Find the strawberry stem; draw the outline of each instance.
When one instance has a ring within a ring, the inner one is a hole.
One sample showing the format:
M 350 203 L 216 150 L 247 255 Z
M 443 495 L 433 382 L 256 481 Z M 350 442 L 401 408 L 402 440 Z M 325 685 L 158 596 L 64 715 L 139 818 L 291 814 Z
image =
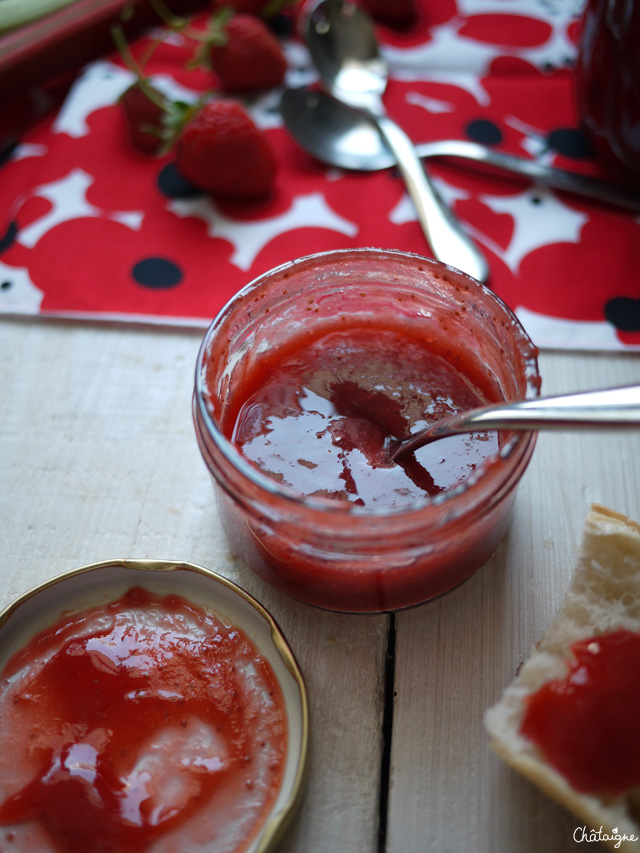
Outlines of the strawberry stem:
M 150 4 L 161 20 L 165 24 L 175 31 L 181 31 L 189 24 L 189 19 L 185 17 L 181 17 L 173 14 L 163 0 L 149 0 Z
M 142 68 L 135 59 L 129 47 L 123 30 L 120 25 L 113 25 L 111 31 L 113 39 L 125 65 L 136 77 L 136 81 L 145 94 L 147 98 L 159 107 L 166 112 L 167 108 L 166 101 L 162 95 L 155 90 L 144 73 Z
M 194 40 L 202 40 L 206 37 L 199 31 L 189 27 L 190 19 L 174 15 L 164 2 L 164 0 L 149 0 L 150 4 L 161 20 L 168 28 L 175 32 L 180 33 Z

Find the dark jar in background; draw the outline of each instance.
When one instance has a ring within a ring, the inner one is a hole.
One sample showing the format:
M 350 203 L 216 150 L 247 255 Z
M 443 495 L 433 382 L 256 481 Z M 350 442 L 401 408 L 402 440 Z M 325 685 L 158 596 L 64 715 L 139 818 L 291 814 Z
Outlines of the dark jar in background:
M 578 108 L 585 129 L 589 136 L 601 166 L 620 179 L 640 184 L 640 4 L 635 0 L 587 0 L 583 18 L 576 70 L 576 88 Z

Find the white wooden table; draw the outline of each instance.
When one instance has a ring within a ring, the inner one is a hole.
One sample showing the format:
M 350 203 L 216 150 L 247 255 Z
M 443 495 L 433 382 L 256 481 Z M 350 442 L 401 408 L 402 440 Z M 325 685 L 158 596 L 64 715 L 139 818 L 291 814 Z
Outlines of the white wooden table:
M 4 320 L 0 324 L 0 600 L 2 607 L 34 584 L 79 565 L 110 558 L 133 557 L 181 559 L 207 566 L 233 579 L 267 605 L 289 639 L 307 681 L 311 708 L 312 742 L 309 781 L 303 805 L 281 846 L 286 853 L 411 853 L 417 851 L 496 853 L 581 849 L 571 838 L 578 822 L 508 770 L 490 752 L 482 721 L 484 710 L 495 701 L 550 620 L 566 588 L 588 505 L 595 500 L 640 520 L 640 432 L 540 435 L 534 457 L 521 485 L 514 522 L 492 560 L 466 584 L 442 600 L 399 614 L 361 617 L 327 613 L 292 601 L 263 584 L 229 552 L 216 514 L 209 478 L 198 452 L 191 423 L 190 400 L 200 333 L 79 325 L 63 322 Z M 545 394 L 640 381 L 639 356 L 545 353 L 540 358 Z

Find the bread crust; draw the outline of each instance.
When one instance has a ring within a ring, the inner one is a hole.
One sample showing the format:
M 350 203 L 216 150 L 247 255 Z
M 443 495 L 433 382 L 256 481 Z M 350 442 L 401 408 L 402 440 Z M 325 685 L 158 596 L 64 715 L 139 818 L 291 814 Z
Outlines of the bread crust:
M 491 746 L 504 762 L 528 778 L 550 796 L 579 817 L 586 826 L 611 837 L 606 843 L 611 849 L 640 852 L 640 825 L 630 811 L 633 798 L 638 796 L 638 788 L 626 795 L 606 802 L 598 797 L 578 793 L 564 777 L 547 764 L 537 747 L 520 733 L 526 698 L 548 680 L 566 677 L 572 643 L 600 634 L 623 628 L 640 633 L 640 525 L 620 513 L 593 503 L 585 521 L 581 546 L 570 585 L 562 606 L 549 627 L 497 704 L 485 713 L 485 726 L 491 737 Z M 636 836 L 634 841 L 621 841 L 614 836 Z

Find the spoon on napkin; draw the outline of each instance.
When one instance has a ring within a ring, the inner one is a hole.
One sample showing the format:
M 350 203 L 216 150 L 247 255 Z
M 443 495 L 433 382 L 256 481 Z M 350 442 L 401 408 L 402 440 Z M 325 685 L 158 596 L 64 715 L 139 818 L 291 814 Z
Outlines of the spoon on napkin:
M 388 168 L 396 164 L 396 159 L 371 119 L 322 91 L 301 87 L 283 90 L 280 107 L 283 122 L 294 140 L 305 150 L 321 161 L 340 168 L 362 171 L 374 171 Z M 445 139 L 415 144 L 416 153 L 422 158 L 455 158 L 487 165 L 534 181 L 537 185 L 550 187 L 640 212 L 640 192 L 637 188 L 549 166 L 533 160 L 499 151 L 468 140 Z
M 514 430 L 535 431 L 543 429 L 584 428 L 640 425 L 640 384 L 615 388 L 582 392 L 486 406 L 448 416 L 437 421 L 426 428 L 402 440 L 392 439 L 386 441 L 390 463 L 436 440 L 455 434 L 489 430 Z
M 441 198 L 421 163 L 410 140 L 404 131 L 387 116 L 382 99 L 388 80 L 388 69 L 380 53 L 371 19 L 358 7 L 344 0 L 322 0 L 311 12 L 307 22 L 307 40 L 311 56 L 326 89 L 338 100 L 358 110 L 374 122 L 389 148 L 393 151 L 399 168 L 416 209 L 420 223 L 436 258 L 465 272 L 480 281 L 486 281 L 489 271 L 486 259 Z

